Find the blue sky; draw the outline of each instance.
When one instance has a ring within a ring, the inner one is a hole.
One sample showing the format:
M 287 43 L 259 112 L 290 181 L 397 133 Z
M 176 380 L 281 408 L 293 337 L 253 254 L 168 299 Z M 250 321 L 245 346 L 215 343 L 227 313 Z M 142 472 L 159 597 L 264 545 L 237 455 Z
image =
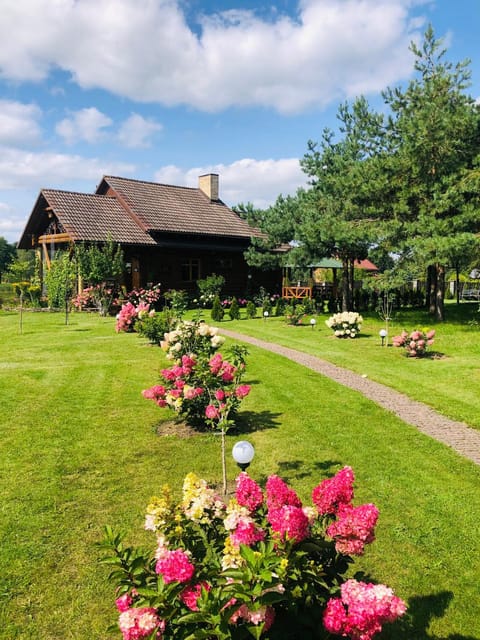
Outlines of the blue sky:
M 306 151 L 308 139 L 319 140 L 324 127 L 336 128 L 335 116 L 339 103 L 364 94 L 373 106 L 381 107 L 380 90 L 407 82 L 412 73 L 412 58 L 408 49 L 410 41 L 419 40 L 430 22 L 438 37 L 442 37 L 452 63 L 471 58 L 472 85 L 468 92 L 476 99 L 480 98 L 480 63 L 479 56 L 480 0 L 280 0 L 276 2 L 252 0 L 1 0 L 0 47 L 0 236 L 17 242 L 41 187 L 93 192 L 104 173 L 195 187 L 200 174 L 213 171 L 220 174 L 220 195 L 228 205 L 249 201 L 258 206 L 269 206 L 280 193 L 292 193 L 306 181 L 297 162 Z

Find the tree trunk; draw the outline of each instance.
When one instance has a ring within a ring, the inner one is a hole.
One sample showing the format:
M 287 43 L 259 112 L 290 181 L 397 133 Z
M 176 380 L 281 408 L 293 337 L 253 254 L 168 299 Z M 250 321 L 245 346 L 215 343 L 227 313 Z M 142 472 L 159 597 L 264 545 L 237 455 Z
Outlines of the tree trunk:
M 456 297 L 457 305 L 461 304 L 460 303 L 460 282 L 459 275 L 460 275 L 458 263 L 455 268 L 456 276 L 455 286 L 456 290 Z
M 355 310 L 355 292 L 354 271 L 354 260 L 350 260 L 350 306 L 349 310 Z
M 342 262 L 343 267 L 342 270 L 342 311 L 349 311 L 349 294 L 348 296 L 349 290 L 349 286 L 348 282 L 349 278 L 348 267 L 348 260 L 345 258 Z
M 438 285 L 437 278 L 437 271 L 435 265 L 430 265 L 428 268 L 428 285 L 427 300 L 429 312 L 432 316 L 436 314 L 436 302 Z
M 443 265 L 437 264 L 436 267 L 436 277 L 437 285 L 436 289 L 435 308 L 435 319 L 439 322 L 444 322 L 444 306 L 445 284 L 445 269 Z

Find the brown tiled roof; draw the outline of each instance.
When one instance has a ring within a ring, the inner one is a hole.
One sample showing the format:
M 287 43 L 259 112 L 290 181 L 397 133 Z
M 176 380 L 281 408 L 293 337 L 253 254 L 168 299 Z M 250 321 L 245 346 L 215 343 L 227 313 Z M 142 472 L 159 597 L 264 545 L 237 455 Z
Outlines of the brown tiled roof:
M 156 244 L 149 234 L 138 226 L 117 200 L 111 197 L 49 189 L 43 189 L 41 193 L 68 234 L 76 241 L 103 241 L 110 237 L 114 241 L 119 243 L 152 245 Z
M 121 198 L 123 202 L 137 218 L 147 231 L 158 232 L 250 238 L 259 234 L 258 230 L 251 227 L 220 200 L 212 201 L 198 188 L 175 186 L 110 176 L 104 176 L 101 188 L 104 182 Z

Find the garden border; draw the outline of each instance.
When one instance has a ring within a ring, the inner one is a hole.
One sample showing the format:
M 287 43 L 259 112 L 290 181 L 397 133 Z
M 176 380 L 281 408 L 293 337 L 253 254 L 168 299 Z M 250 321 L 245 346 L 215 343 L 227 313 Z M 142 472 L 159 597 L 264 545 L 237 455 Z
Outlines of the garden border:
M 448 446 L 461 455 L 480 466 L 480 432 L 474 429 L 465 423 L 453 420 L 444 416 L 427 405 L 415 400 L 389 387 L 347 369 L 340 367 L 310 354 L 225 329 L 220 327 L 221 333 L 233 339 L 245 342 L 283 356 L 314 371 L 332 379 L 336 382 L 359 392 L 380 406 L 396 415 L 405 422 L 415 427 L 423 433 Z

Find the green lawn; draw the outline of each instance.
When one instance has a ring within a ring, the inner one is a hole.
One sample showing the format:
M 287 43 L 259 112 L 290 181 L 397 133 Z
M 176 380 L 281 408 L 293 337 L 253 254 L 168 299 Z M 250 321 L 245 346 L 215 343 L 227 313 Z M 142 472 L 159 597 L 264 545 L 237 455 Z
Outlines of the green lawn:
M 306 316 L 303 326 L 288 326 L 283 318 L 269 317 L 266 321 L 262 318 L 234 321 L 224 320 L 220 326 L 311 353 L 319 357 L 368 376 L 431 406 L 445 415 L 454 419 L 467 422 L 470 426 L 480 429 L 480 326 L 472 326 L 471 321 L 475 320 L 480 324 L 480 316 L 477 303 L 463 303 L 458 307 L 454 304 L 447 305 L 447 323 L 435 325 L 426 313 L 409 311 L 396 314 L 389 330 L 390 336 L 398 335 L 404 329 L 409 331 L 419 328 L 433 328 L 437 331 L 435 343 L 432 347 L 435 357 L 420 359 L 406 358 L 402 349 L 391 346 L 382 349 L 379 331 L 384 325 L 375 313 L 365 314 L 361 335 L 353 340 L 335 338 L 332 332 L 325 324 L 328 314 L 319 315 L 314 330 L 308 324 L 311 316 Z M 204 316 L 208 322 L 208 311 Z
M 67 327 L 61 314 L 25 313 L 22 335 L 17 314 L 1 313 L 0 340 L 2 346 L 0 471 L 2 506 L 0 560 L 0 638 L 75 639 L 119 637 L 105 632 L 115 617 L 112 592 L 95 546 L 106 523 L 128 531 L 130 541 L 150 540 L 142 530 L 144 510 L 149 498 L 167 481 L 178 491 L 183 477 L 190 469 L 214 483 L 221 480 L 218 437 L 206 434 L 185 438 L 156 435 L 158 423 L 172 416 L 141 398 L 141 390 L 156 382 L 158 368 L 165 363 L 160 349 L 149 346 L 135 334 L 114 334 L 114 320 L 83 314 L 73 315 Z M 408 621 L 386 629 L 382 638 L 422 640 L 477 640 L 480 636 L 478 613 L 478 559 L 480 555 L 480 469 L 348 389 L 273 354 L 250 347 L 247 381 L 254 387 L 242 406 L 240 423 L 257 450 L 250 474 L 261 482 L 271 473 L 279 473 L 308 501 L 312 486 L 347 463 L 354 468 L 357 479 L 356 503 L 375 501 L 381 512 L 376 541 L 355 567 L 392 586 L 410 605 Z M 286 327 L 271 319 L 223 324 L 229 328 L 286 335 L 290 346 L 352 360 L 352 368 L 360 366 L 371 344 L 371 363 L 383 362 L 383 374 L 418 365 L 443 365 L 444 360 L 410 362 L 393 349 L 381 350 L 377 343 L 378 327 L 366 321 L 365 330 L 373 336 L 349 342 L 331 340 L 323 329 Z M 465 332 L 461 326 L 446 325 L 440 336 Z M 448 345 L 439 337 L 438 348 L 446 353 Z M 480 332 L 467 333 L 477 346 Z M 234 463 L 228 459 L 230 479 L 235 475 Z M 228 435 L 229 448 L 240 435 Z M 456 380 L 464 379 L 459 367 Z M 458 358 L 452 349 L 448 358 Z

